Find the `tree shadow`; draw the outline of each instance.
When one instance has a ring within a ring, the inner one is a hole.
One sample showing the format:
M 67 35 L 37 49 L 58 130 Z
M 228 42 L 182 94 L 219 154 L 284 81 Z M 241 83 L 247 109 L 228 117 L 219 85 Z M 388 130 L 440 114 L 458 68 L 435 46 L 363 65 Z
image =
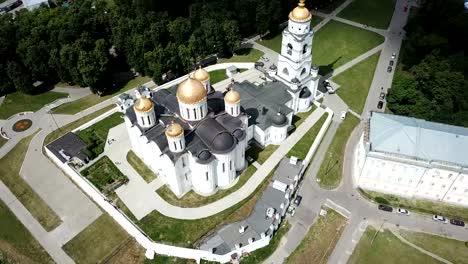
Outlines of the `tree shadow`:
M 332 62 L 330 64 L 324 65 L 319 66 L 319 75 L 320 75 L 327 79 L 332 76 L 335 66 L 335 64 L 343 57 L 341 56 L 340 56 L 337 58 Z

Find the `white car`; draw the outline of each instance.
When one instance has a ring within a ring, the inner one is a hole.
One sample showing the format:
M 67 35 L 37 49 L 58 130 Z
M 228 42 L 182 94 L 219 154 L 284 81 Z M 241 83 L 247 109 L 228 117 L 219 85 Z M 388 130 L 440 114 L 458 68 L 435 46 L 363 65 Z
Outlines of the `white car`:
M 396 57 L 396 53 L 392 53 L 392 57 L 390 58 L 395 59 Z
M 398 208 L 397 211 L 398 214 L 409 216 L 410 214 L 411 213 L 407 210 L 402 208 Z
M 343 120 L 346 118 L 347 111 L 341 111 L 340 114 L 340 119 Z
M 433 215 L 432 219 L 437 222 L 440 222 L 446 224 L 448 223 L 448 220 L 444 217 L 440 215 Z

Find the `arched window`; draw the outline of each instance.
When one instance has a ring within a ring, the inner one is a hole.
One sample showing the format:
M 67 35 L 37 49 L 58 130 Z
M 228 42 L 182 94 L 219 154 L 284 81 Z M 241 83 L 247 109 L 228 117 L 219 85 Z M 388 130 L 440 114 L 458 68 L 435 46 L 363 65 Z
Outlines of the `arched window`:
M 304 55 L 307 51 L 307 45 L 306 43 L 303 47 L 303 53 Z
M 301 76 L 305 74 L 306 72 L 306 68 L 303 68 L 301 72 Z
M 289 75 L 289 73 L 287 68 L 284 68 L 283 70 L 283 74 L 287 75 L 288 77 Z
M 287 45 L 287 54 L 291 55 L 292 54 L 292 50 L 293 48 L 291 44 L 289 42 Z

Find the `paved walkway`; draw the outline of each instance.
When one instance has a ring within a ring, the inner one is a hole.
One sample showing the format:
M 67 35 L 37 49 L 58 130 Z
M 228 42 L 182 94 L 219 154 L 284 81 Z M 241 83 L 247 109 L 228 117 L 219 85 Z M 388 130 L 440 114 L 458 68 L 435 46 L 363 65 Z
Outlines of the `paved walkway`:
M 332 12 L 330 14 L 326 14 L 321 12 L 319 12 L 312 10 L 312 14 L 315 15 L 322 17 L 324 19 L 312 29 L 316 32 L 322 27 L 327 24 L 330 20 L 335 18 L 338 13 L 340 12 L 350 4 L 353 0 L 347 0 L 344 2 Z

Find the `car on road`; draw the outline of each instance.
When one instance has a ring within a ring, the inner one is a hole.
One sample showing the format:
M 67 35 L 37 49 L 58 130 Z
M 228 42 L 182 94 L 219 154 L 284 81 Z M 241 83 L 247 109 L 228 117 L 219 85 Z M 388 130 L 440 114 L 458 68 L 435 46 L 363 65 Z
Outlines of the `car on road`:
M 377 105 L 378 110 L 379 109 L 382 109 L 383 107 L 383 101 L 379 101 Z
M 410 214 L 411 213 L 407 210 L 402 208 L 398 208 L 397 211 L 398 214 L 409 216 Z
M 393 66 L 394 65 L 394 61 L 392 60 L 389 61 L 389 66 Z
M 260 61 L 256 61 L 258 62 L 255 62 L 254 66 L 258 68 L 259 67 L 263 67 L 264 65 L 264 63 Z
M 387 71 L 389 73 L 393 72 L 392 71 L 392 66 L 388 66 Z
M 396 53 L 395 52 L 393 53 L 392 54 L 391 58 L 394 59 L 396 58 Z
M 270 61 L 268 60 L 270 59 L 265 56 L 262 56 L 261 59 L 266 62 Z
M 343 120 L 346 118 L 347 111 L 341 111 L 340 114 L 340 119 Z
M 448 223 L 447 219 L 444 217 L 440 215 L 433 215 L 432 219 L 437 222 L 444 223 L 444 224 Z
M 465 225 L 464 221 L 457 219 L 450 219 L 450 223 L 453 225 L 464 227 Z
M 390 206 L 381 204 L 378 206 L 378 209 L 383 211 L 392 212 L 393 210 L 394 209 Z
M 294 200 L 294 205 L 299 206 L 302 200 L 302 196 L 298 195 L 297 195 Z
M 381 100 L 384 100 L 386 94 L 383 92 L 381 92 L 379 96 L 380 101 Z

